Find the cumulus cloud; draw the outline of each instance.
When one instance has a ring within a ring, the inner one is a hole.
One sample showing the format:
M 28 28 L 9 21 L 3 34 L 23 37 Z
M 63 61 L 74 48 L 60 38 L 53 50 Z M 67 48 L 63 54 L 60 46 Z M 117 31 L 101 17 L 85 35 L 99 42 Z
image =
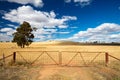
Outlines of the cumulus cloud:
M 57 15 L 56 14 L 54 11 L 47 12 L 34 10 L 31 6 L 20 6 L 22 7 L 18 7 L 17 9 L 14 9 L 9 12 L 5 14 L 4 15 L 2 18 L 8 20 L 12 22 L 15 22 L 20 24 L 24 23 L 22 22 L 25 21 L 29 22 L 32 27 L 36 27 L 38 30 L 35 32 L 34 32 L 37 38 L 38 38 L 39 36 L 44 37 L 42 36 L 47 37 L 43 35 L 47 34 L 47 36 L 51 36 L 51 34 L 56 33 L 57 33 L 57 29 L 68 28 L 68 26 L 66 22 L 72 20 L 77 20 L 77 17 L 75 16 L 63 16 L 60 18 L 56 18 Z M 11 26 L 13 25 L 8 25 Z M 45 29 L 46 28 L 48 29 Z
M 5 34 L 0 34 L 0 41 L 11 41 L 12 39 L 12 37 Z
M 63 0 L 67 3 L 70 3 L 72 1 L 70 0 Z
M 56 33 L 57 29 L 39 29 L 34 32 L 33 33 L 37 35 L 47 34 L 51 34 Z
M 91 5 L 89 4 L 93 1 L 91 0 L 73 0 L 75 2 L 73 3 L 78 3 L 83 7 L 87 5 Z M 70 3 L 72 0 L 65 0 L 66 3 Z
M 7 24 L 7 26 L 12 27 L 14 27 L 15 29 L 16 26 L 12 24 Z
M 13 29 L 11 28 L 3 28 L 1 29 L 0 30 L 1 32 L 5 32 L 10 31 Z
M 79 3 L 81 3 L 79 4 L 83 7 L 87 5 L 91 5 L 90 4 L 92 0 L 74 0 L 74 2 Z
M 74 20 L 78 19 L 74 16 L 63 16 L 62 18 L 58 19 L 57 20 L 56 15 L 54 11 L 48 12 L 39 11 L 35 10 L 30 6 L 24 6 L 20 7 L 16 9 L 12 10 L 4 15 L 3 18 L 12 22 L 23 23 L 21 22 L 26 21 L 28 22 L 33 26 L 41 28 L 42 27 L 49 27 L 47 28 L 53 27 L 51 28 L 58 26 L 60 29 L 62 25 L 63 26 L 67 26 L 65 22 L 70 20 Z
M 0 41 L 11 41 L 12 39 L 11 35 L 15 32 L 15 30 L 11 28 L 1 28 L 0 31 Z
M 57 32 L 55 33 L 62 34 L 69 34 L 71 32 L 66 32 L 68 31 L 64 32 Z
M 0 28 L 0 32 L 6 33 L 6 35 L 10 36 L 16 31 L 14 29 L 10 28 L 2 28 L 1 30 Z
M 100 25 L 95 28 L 89 28 L 85 31 L 81 31 L 76 34 L 75 34 L 71 37 L 68 39 L 71 40 L 84 41 L 84 42 L 87 41 L 98 41 L 113 42 L 120 42 L 120 25 L 119 24 L 111 23 L 104 23 Z
M 7 0 L 8 2 L 12 2 L 20 4 L 31 4 L 35 6 L 36 7 L 42 7 L 44 5 L 42 0 Z

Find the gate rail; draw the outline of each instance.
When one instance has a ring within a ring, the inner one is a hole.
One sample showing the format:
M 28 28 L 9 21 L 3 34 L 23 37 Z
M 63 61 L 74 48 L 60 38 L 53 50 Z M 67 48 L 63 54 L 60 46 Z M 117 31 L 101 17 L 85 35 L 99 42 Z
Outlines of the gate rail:
M 120 61 L 120 59 L 114 56 L 113 56 L 106 52 L 105 54 L 105 58 L 106 66 L 108 66 L 109 61 L 109 57 L 114 58 L 116 60 Z
M 94 52 L 80 51 L 17 51 L 14 53 L 18 53 L 23 59 L 26 63 L 30 63 L 28 62 L 27 61 L 22 55 L 21 56 L 19 52 L 41 52 L 39 56 L 33 61 L 29 64 L 32 64 L 38 60 L 43 54 L 47 54 L 48 57 L 57 65 L 63 66 L 63 53 L 67 52 L 68 53 L 75 53 L 75 55 L 71 56 L 71 59 L 64 65 L 67 66 L 73 61 L 73 59 L 78 55 L 80 55 L 80 57 L 84 63 L 84 65 L 87 65 L 87 63 L 86 63 L 84 58 L 82 54 L 83 53 L 96 53 L 98 54 L 94 56 L 96 57 L 93 57 L 91 61 L 90 62 L 90 63 L 94 62 L 97 57 L 102 53 L 108 53 L 106 52 Z M 54 59 L 49 53 L 50 52 L 54 52 L 58 53 L 58 62 L 55 60 Z M 105 59 L 106 61 L 106 58 Z M 106 63 L 107 65 L 107 62 Z
M 18 52 L 41 52 L 39 56 L 34 60 L 30 63 L 32 64 L 34 63 L 44 54 L 46 54 L 56 65 L 60 65 L 60 67 L 63 63 L 62 64 L 63 60 L 63 55 L 61 55 L 65 52 L 69 52 L 68 53 L 70 52 L 75 53 L 71 58 L 66 64 L 67 65 L 69 65 L 74 58 L 78 55 L 80 55 L 81 58 L 85 65 L 86 65 L 86 63 L 83 55 L 81 54 L 84 53 L 96 53 L 98 54 L 94 56 L 96 57 L 93 57 L 91 61 L 90 62 L 90 63 L 94 62 L 97 57 L 102 53 L 106 54 L 105 55 L 105 66 L 108 66 L 109 60 L 110 62 L 109 57 L 111 57 L 119 61 L 120 61 L 120 59 L 116 57 L 111 55 L 107 52 L 94 52 L 80 51 L 15 51 L 17 52 L 12 52 L 14 53 L 7 56 L 6 57 L 4 53 L 3 56 L 4 57 L 0 59 L 1 62 L 2 60 L 5 64 L 5 59 L 10 57 L 13 56 L 12 59 L 14 64 L 15 62 L 16 64 L 16 57 L 17 59 L 16 54 L 18 54 L 22 57 L 25 62 L 29 63 L 30 62 L 26 62 L 28 61 L 23 57 L 25 56 L 23 56 Z M 58 62 L 48 53 L 50 52 L 54 52 L 58 53 Z

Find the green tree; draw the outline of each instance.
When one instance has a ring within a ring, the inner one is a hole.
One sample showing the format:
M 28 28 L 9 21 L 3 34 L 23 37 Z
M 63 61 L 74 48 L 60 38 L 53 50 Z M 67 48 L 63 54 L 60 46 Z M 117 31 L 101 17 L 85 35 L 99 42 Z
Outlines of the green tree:
M 15 33 L 13 35 L 13 41 L 11 42 L 16 42 L 18 46 L 21 46 L 19 47 L 24 48 L 25 46 L 29 46 L 33 41 L 34 37 L 34 34 L 31 32 L 34 30 L 36 30 L 36 28 L 32 28 L 30 24 L 29 23 L 24 21 L 23 24 L 19 25 L 21 26 L 17 28 Z

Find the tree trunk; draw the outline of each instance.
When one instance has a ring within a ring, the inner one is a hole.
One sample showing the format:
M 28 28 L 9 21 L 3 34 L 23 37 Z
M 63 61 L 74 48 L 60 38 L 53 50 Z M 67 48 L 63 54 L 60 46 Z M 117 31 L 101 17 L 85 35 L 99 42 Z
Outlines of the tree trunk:
M 21 48 L 24 48 L 25 47 L 23 43 L 21 46 Z
M 23 49 L 25 47 L 23 43 Z

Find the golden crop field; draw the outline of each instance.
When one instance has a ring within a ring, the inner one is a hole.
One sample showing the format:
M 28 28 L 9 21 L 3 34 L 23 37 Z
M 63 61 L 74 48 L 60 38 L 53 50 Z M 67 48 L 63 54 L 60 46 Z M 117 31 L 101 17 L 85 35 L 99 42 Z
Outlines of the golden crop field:
M 58 45 L 58 42 L 36 42 L 32 43 L 29 47 L 22 48 L 20 48 L 14 43 L 0 43 L 0 58 L 2 58 L 4 53 L 5 56 L 12 54 L 13 52 L 17 52 L 17 61 L 25 61 L 26 59 L 26 62 L 34 62 L 36 60 L 36 62 L 43 64 L 50 64 L 48 63 L 54 64 L 55 62 L 49 57 L 51 57 L 57 62 L 55 63 L 59 63 L 59 54 L 61 51 L 62 57 L 62 64 L 67 65 L 65 64 L 69 64 L 67 63 L 75 65 L 81 64 L 85 64 L 85 63 L 87 64 L 91 62 L 93 60 L 96 62 L 100 62 L 100 61 L 104 62 L 105 60 L 105 52 L 107 52 L 111 55 L 115 57 L 120 59 L 120 46 L 110 46 L 102 45 L 104 46 L 100 45 Z M 40 54 L 44 53 L 41 51 L 46 51 L 37 61 L 36 58 L 41 55 Z M 70 63 L 70 61 L 74 56 L 74 58 Z M 114 59 L 110 58 L 111 61 L 116 59 Z M 94 53 L 88 53 L 90 52 L 96 52 Z M 100 54 L 98 53 L 101 52 Z M 77 53 L 78 51 L 78 55 Z M 95 60 L 94 59 L 95 57 Z
M 90 62 L 93 61 L 93 64 L 97 64 L 99 66 L 98 64 L 102 64 L 102 68 L 90 67 L 69 67 L 60 67 L 60 68 L 53 65 L 53 67 L 48 67 L 50 68 L 44 67 L 46 68 L 41 69 L 41 67 L 36 69 L 32 68 L 30 70 L 34 71 L 38 69 L 40 73 L 39 74 L 37 73 L 35 74 L 33 75 L 37 75 L 38 74 L 40 76 L 41 74 L 43 75 L 39 78 L 43 78 L 47 76 L 47 77 L 51 77 L 51 75 L 59 74 L 58 76 L 56 75 L 55 77 L 59 78 L 66 78 L 67 75 L 68 77 L 69 78 L 64 80 L 68 80 L 72 77 L 68 74 L 72 74 L 71 75 L 74 73 L 77 75 L 73 75 L 72 79 L 73 78 L 80 77 L 86 78 L 90 80 L 96 80 L 96 78 L 100 80 L 106 80 L 107 77 L 110 77 L 108 76 L 102 76 L 103 74 L 112 75 L 114 71 L 110 70 L 109 68 L 107 69 L 103 66 L 105 66 L 105 52 L 107 52 L 111 55 L 119 59 L 120 59 L 120 46 L 116 46 L 94 45 L 58 45 L 58 42 L 47 42 L 49 43 L 41 42 L 34 42 L 28 47 L 23 48 L 19 48 L 15 43 L 0 43 L 0 58 L 3 58 L 3 53 L 5 57 L 9 55 L 14 53 L 12 52 L 16 52 L 16 62 L 20 64 L 22 61 L 22 63 L 25 62 L 32 63 L 32 61 L 35 65 L 38 64 L 42 65 L 43 64 L 59 64 L 60 62 L 60 53 L 62 57 L 61 65 L 74 66 L 84 66 L 87 64 L 88 66 Z M 117 75 L 119 75 L 120 67 L 120 62 L 115 59 L 111 58 L 109 58 L 110 60 L 110 64 L 109 66 L 114 69 L 118 71 Z M 8 58 L 4 61 L 7 63 L 7 61 L 11 61 L 12 57 Z M 80 75 L 84 73 L 86 75 Z M 104 79 L 100 79 L 100 75 L 102 78 Z M 95 76 L 95 79 L 91 79 L 89 78 L 94 78 Z M 62 77 L 61 74 L 62 76 L 64 72 L 64 76 Z M 46 80 L 48 79 L 44 79 L 42 80 Z M 28 74 L 32 74 L 33 73 L 30 73 Z M 53 58 L 55 60 L 52 60 Z M 106 72 L 103 71 L 107 70 L 106 71 Z M 55 79 L 53 80 L 58 80 L 56 79 Z M 82 80 L 87 80 L 85 79 L 84 79 Z M 114 64 L 113 62 L 114 60 Z M 112 78 L 114 78 L 113 76 Z M 32 80 L 34 80 L 33 78 Z M 52 56 L 52 59 L 51 58 Z

